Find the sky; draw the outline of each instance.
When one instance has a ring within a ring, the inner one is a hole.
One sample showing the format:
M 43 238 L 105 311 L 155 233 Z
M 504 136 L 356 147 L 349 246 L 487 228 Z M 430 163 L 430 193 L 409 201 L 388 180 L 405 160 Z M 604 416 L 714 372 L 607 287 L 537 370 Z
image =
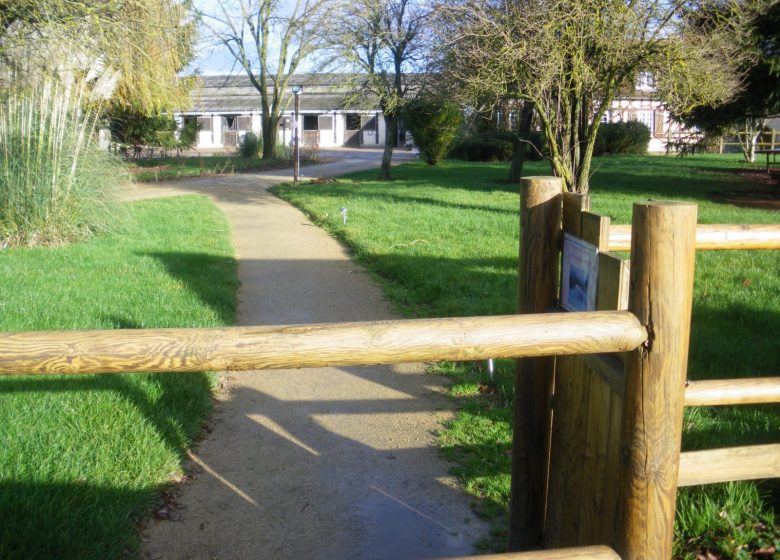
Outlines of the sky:
M 196 57 L 188 67 L 186 73 L 196 72 L 201 75 L 243 74 L 244 70 L 234 59 L 226 47 L 217 43 L 206 28 L 201 28 L 199 42 L 196 48 Z M 207 13 L 220 14 L 220 1 L 228 5 L 233 5 L 233 11 L 240 13 L 235 5 L 235 0 L 194 0 L 193 4 L 196 9 Z M 299 72 L 311 71 L 305 60 L 299 68 Z M 291 0 L 281 0 L 282 10 L 289 4 Z

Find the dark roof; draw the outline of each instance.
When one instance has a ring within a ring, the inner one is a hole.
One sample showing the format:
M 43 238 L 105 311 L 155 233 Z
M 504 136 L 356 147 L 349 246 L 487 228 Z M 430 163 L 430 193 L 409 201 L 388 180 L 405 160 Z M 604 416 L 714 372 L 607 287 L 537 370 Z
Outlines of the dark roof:
M 374 110 L 378 108 L 378 99 L 373 95 L 356 92 L 353 86 L 355 81 L 353 75 L 343 74 L 296 74 L 291 77 L 288 83 L 303 86 L 301 98 L 301 111 L 366 110 Z M 233 75 L 231 76 L 201 76 L 198 83 L 192 92 L 190 112 L 243 112 L 260 110 L 260 96 L 246 75 Z M 287 97 L 288 101 L 286 109 L 291 109 L 293 96 L 288 87 Z

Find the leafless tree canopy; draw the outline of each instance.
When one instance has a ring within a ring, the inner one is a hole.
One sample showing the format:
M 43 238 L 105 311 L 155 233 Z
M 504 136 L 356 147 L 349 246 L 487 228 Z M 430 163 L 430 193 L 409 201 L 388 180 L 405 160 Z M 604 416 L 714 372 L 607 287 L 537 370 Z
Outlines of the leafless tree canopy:
M 354 76 L 353 87 L 358 91 L 376 96 L 384 115 L 386 127 L 386 142 L 380 178 L 389 179 L 392 150 L 397 135 L 398 115 L 403 106 L 420 88 L 429 57 L 431 43 L 430 22 L 431 10 L 427 3 L 420 0 L 338 0 L 333 19 L 334 23 L 328 35 L 333 58 L 352 72 Z
M 639 72 L 652 72 L 658 96 L 676 111 L 728 98 L 739 88 L 741 76 L 737 70 L 738 45 L 742 27 L 737 18 L 715 22 L 708 34 L 687 24 L 686 17 L 692 2 L 648 0 L 467 0 L 444 6 L 440 13 L 439 41 L 445 48 L 447 74 L 461 85 L 466 98 L 517 98 L 533 103 L 549 146 L 552 171 L 563 179 L 570 190 L 587 191 L 593 147 L 601 118 L 619 93 L 632 91 Z
M 285 13 L 285 4 L 278 0 L 218 0 L 218 10 L 214 13 L 200 12 L 202 20 L 214 39 L 226 47 L 259 93 L 262 113 L 263 157 L 274 157 L 276 152 L 276 137 L 279 119 L 289 102 L 288 86 L 291 77 L 304 59 L 319 48 L 321 36 L 316 33 L 328 3 L 326 0 L 295 0 Z

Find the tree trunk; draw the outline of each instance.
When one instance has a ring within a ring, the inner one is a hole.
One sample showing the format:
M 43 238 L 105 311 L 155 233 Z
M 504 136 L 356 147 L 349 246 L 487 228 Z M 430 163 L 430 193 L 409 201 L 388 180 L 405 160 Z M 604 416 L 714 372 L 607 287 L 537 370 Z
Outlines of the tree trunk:
M 528 149 L 528 143 L 531 129 L 534 107 L 530 102 L 524 102 L 520 117 L 519 126 L 515 140 L 513 144 L 513 153 L 509 173 L 508 182 L 515 183 L 519 182 L 521 177 L 526 154 Z
M 389 114 L 384 114 L 385 128 L 385 144 L 380 171 L 379 180 L 391 180 L 390 171 L 392 159 L 392 154 L 397 135 L 397 129 L 398 119 L 396 113 Z
M 278 128 L 279 116 L 269 115 L 264 113 L 262 116 L 262 128 L 263 150 L 263 159 L 274 159 L 276 156 L 276 141 Z
M 748 119 L 745 123 L 745 133 L 744 140 L 741 141 L 743 151 L 743 155 L 746 161 L 751 163 L 755 162 L 755 155 L 756 145 L 765 125 L 765 119 Z M 743 135 L 739 134 L 738 137 L 741 139 Z

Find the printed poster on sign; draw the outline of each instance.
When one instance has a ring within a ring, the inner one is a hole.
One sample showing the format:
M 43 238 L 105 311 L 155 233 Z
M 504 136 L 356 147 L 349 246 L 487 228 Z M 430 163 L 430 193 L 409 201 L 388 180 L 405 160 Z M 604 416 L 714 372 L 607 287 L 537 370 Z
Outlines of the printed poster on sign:
M 562 277 L 562 289 L 561 304 L 564 309 L 571 311 L 590 311 L 595 310 L 595 305 L 598 271 L 598 252 L 597 247 L 569 234 L 564 234 Z

